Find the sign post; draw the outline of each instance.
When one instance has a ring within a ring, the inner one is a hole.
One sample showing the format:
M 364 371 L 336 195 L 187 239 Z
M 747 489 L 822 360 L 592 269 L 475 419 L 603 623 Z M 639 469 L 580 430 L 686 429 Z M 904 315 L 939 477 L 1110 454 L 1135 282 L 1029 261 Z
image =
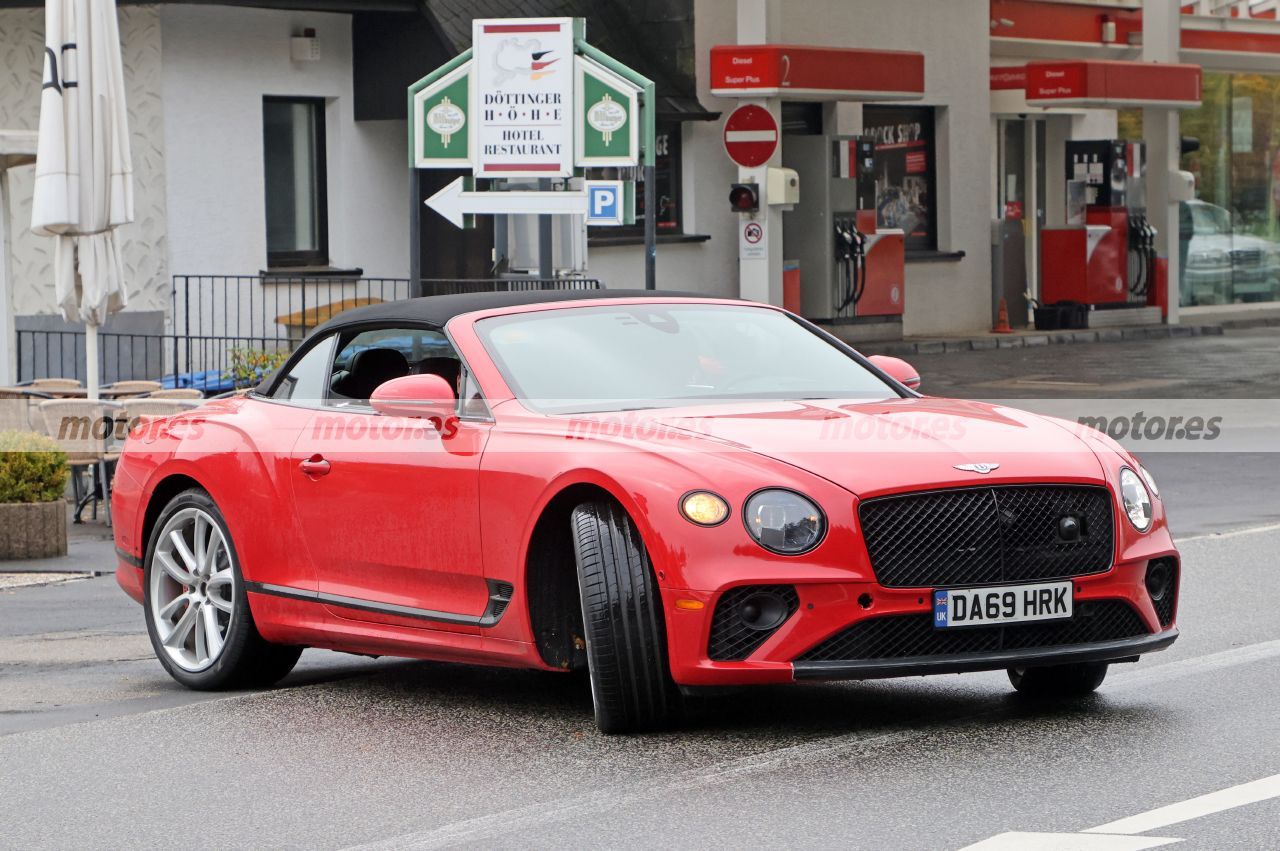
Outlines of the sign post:
M 588 225 L 620 225 L 634 222 L 632 181 L 588 181 L 576 188 L 586 168 L 642 166 L 645 186 L 645 288 L 656 288 L 656 93 L 654 83 L 586 43 L 583 19 L 550 18 L 542 19 L 480 19 L 473 21 L 473 46 L 408 88 L 410 168 L 468 169 L 475 176 L 496 180 L 537 178 L 540 191 L 472 191 L 468 179 L 460 178 L 425 202 L 456 225 L 464 228 L 472 215 L 583 215 Z M 574 179 L 574 188 L 550 189 L 551 181 Z M 416 225 L 411 240 L 415 254 L 410 267 L 416 269 L 419 237 Z

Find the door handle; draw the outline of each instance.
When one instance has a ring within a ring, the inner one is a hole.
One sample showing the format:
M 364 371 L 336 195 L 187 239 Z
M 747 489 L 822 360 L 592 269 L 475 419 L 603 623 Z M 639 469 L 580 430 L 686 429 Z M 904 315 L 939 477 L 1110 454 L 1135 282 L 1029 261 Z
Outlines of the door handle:
M 331 463 L 320 455 L 316 454 L 300 462 L 299 467 L 304 474 L 311 477 L 317 477 L 325 475 L 329 473 L 331 468 Z

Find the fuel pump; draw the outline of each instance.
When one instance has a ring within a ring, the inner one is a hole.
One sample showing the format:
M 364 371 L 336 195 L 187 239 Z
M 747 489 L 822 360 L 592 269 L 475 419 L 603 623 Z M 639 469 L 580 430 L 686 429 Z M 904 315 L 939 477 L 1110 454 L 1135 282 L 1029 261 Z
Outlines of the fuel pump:
M 877 227 L 877 168 L 874 140 L 869 137 L 839 138 L 824 134 L 788 136 L 783 147 L 784 165 L 796 169 L 806 188 L 805 199 L 785 219 L 784 243 L 800 269 L 801 310 L 807 318 L 843 324 L 859 322 L 878 323 L 886 334 L 894 333 L 883 323 L 900 321 L 904 304 L 904 260 L 905 236 L 901 230 Z
M 1145 238 L 1141 229 L 1134 228 L 1126 202 L 1129 168 L 1126 142 L 1113 140 L 1071 140 L 1066 143 L 1066 161 L 1067 199 L 1073 198 L 1072 186 L 1083 191 L 1083 221 L 1073 219 L 1073 211 L 1069 209 L 1066 226 L 1046 227 L 1041 230 L 1041 302 L 1047 305 L 1070 303 L 1101 307 L 1126 306 L 1130 297 L 1130 256 L 1132 252 L 1145 264 L 1145 255 L 1135 249 Z M 1138 274 L 1145 274 L 1146 265 L 1141 265 Z

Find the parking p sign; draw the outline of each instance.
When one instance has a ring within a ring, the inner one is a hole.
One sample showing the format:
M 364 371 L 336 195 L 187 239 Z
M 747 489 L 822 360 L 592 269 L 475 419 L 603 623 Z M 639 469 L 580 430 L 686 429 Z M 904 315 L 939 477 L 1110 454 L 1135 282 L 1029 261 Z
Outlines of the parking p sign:
M 616 226 L 624 224 L 625 215 L 624 206 L 624 189 L 622 180 L 591 180 L 585 182 L 587 201 L 586 224 L 592 226 Z

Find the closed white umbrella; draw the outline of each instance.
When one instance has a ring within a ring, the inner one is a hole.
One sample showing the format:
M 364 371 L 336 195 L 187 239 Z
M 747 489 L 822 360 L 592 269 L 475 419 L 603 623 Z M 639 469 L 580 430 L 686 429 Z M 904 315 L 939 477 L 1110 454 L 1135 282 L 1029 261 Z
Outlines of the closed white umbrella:
M 90 398 L 98 398 L 97 328 L 109 314 L 125 307 L 127 298 L 115 228 L 134 219 L 132 176 L 120 43 L 115 0 L 46 0 L 45 62 L 32 215 L 32 231 L 55 239 L 54 259 L 55 293 L 65 319 L 86 323 L 87 378 Z

